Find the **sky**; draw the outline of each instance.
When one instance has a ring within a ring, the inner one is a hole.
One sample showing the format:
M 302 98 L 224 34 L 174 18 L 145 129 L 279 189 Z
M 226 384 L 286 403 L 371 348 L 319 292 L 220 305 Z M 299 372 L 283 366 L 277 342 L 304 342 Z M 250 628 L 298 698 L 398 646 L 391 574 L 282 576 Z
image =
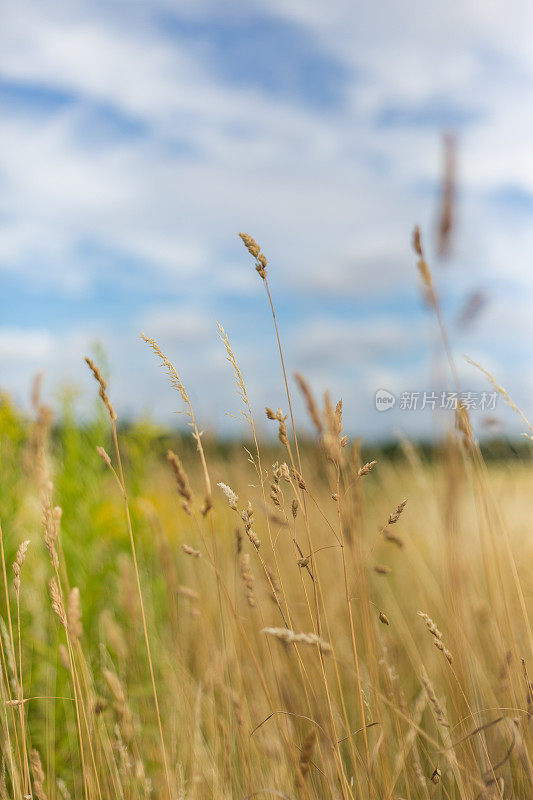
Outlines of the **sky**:
M 193 401 L 202 427 L 239 437 L 243 431 L 232 373 L 217 335 L 216 321 L 225 327 L 241 368 L 258 419 L 265 405 L 287 409 L 272 320 L 262 284 L 237 232 L 253 234 L 269 260 L 269 277 L 289 374 L 302 371 L 319 397 L 327 389 L 344 401 L 346 430 L 352 435 L 387 438 L 397 430 L 420 437 L 435 432 L 435 414 L 401 408 L 401 393 L 452 389 L 434 319 L 422 299 L 411 243 L 413 225 L 421 224 L 463 390 L 489 390 L 488 382 L 462 358 L 465 353 L 493 373 L 529 414 L 533 404 L 533 5 L 519 0 L 476 2 L 272 0 L 218 1 L 21 0 L 3 7 L 0 46 L 0 387 L 26 406 L 34 373 L 43 372 L 46 397 L 54 404 L 64 387 L 77 387 L 82 411 L 95 394 L 82 356 L 104 350 L 108 364 L 110 392 L 122 420 L 146 414 L 161 422 L 182 425 L 181 404 L 139 334 L 153 336 L 173 361 Z M 436 257 L 435 232 L 443 165 L 443 132 L 453 132 L 457 142 L 457 220 L 450 257 L 444 262 Z M 500 401 L 494 414 L 503 433 L 520 433 L 519 422 Z M 483 294 L 483 306 L 468 326 L 457 323 L 466 302 L 476 292 Z M 375 410 L 377 390 L 391 391 L 398 402 L 386 412 Z M 296 412 L 303 423 L 303 405 L 296 400 Z M 473 413 L 481 431 L 484 415 Z

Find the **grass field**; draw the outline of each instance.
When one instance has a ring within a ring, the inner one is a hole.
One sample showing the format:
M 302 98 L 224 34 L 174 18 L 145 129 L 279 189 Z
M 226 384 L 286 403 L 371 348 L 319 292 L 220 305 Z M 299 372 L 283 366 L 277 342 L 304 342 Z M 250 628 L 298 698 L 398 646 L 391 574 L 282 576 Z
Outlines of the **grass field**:
M 344 798 L 533 798 L 531 718 L 533 712 L 531 611 L 533 591 L 531 463 L 527 457 L 484 461 L 463 408 L 431 458 L 406 441 L 397 456 L 365 460 L 358 443 L 343 436 L 342 406 L 328 397 L 315 401 L 303 378 L 299 380 L 316 434 L 313 442 L 293 430 L 288 396 L 277 399 L 284 410 L 266 409 L 276 440 L 256 441 L 255 422 L 264 409 L 251 409 L 235 356 L 221 330 L 248 427 L 246 447 L 205 441 L 178 373 L 149 339 L 169 376 L 177 407 L 188 412 L 192 438 L 165 436 L 146 423 L 121 428 L 103 377 L 91 361 L 101 398 L 91 421 L 80 427 L 69 404 L 55 422 L 34 391 L 32 418 L 19 414 L 5 396 L 0 407 L 2 559 L 1 676 L 1 797 L 10 798 Z M 268 292 L 266 262 L 252 240 L 245 240 Z M 432 293 L 430 272 L 420 268 L 427 289 Z

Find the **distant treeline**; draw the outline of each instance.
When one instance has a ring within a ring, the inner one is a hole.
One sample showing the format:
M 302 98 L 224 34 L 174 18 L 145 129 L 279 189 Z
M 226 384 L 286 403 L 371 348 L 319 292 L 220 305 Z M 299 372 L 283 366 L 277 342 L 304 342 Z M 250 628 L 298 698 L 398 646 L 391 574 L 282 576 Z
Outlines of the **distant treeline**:
M 120 428 L 123 437 L 139 445 L 146 445 L 153 456 L 164 457 L 168 449 L 181 453 L 183 457 L 193 457 L 196 451 L 196 444 L 188 431 L 172 431 L 154 427 L 148 430 L 142 423 L 123 424 Z M 526 438 L 507 438 L 499 436 L 484 439 L 479 442 L 485 461 L 519 461 L 528 462 L 532 456 L 532 443 Z M 223 460 L 230 460 L 238 454 L 240 458 L 244 449 L 254 452 L 254 442 L 248 439 L 210 434 L 205 432 L 202 439 L 206 453 Z M 349 437 L 349 447 L 356 445 L 361 448 L 361 462 L 381 459 L 389 461 L 401 460 L 405 459 L 405 446 L 400 440 L 379 441 L 381 442 L 360 441 L 355 437 Z M 441 460 L 447 447 L 445 440 L 434 442 L 427 440 L 409 440 L 409 444 L 414 447 L 418 455 L 425 463 Z M 263 460 L 268 464 L 286 458 L 276 436 L 261 439 L 261 448 Z M 316 440 L 302 433 L 299 437 L 299 445 L 302 455 L 316 453 Z M 61 426 L 56 426 L 57 434 Z

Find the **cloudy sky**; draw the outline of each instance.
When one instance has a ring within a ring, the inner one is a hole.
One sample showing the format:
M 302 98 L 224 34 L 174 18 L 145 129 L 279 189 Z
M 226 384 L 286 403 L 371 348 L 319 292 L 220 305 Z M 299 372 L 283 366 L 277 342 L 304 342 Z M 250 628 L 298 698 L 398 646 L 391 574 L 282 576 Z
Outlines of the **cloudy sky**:
M 465 352 L 492 371 L 530 413 L 533 393 L 533 6 L 527 2 L 386 0 L 377 3 L 337 0 L 249 0 L 245 3 L 203 0 L 18 1 L 3 7 L 0 45 L 0 385 L 24 404 L 34 372 L 44 371 L 49 398 L 66 384 L 78 386 L 83 398 L 94 393 L 81 358 L 99 342 L 108 355 L 111 393 L 122 417 L 147 412 L 166 422 L 180 406 L 138 333 L 156 337 L 176 365 L 196 405 L 203 425 L 239 434 L 239 424 L 224 415 L 239 410 L 232 375 L 216 333 L 216 319 L 227 329 L 259 415 L 264 405 L 285 405 L 272 325 L 261 282 L 236 233 L 252 232 L 269 259 L 269 275 L 290 371 L 301 370 L 319 393 L 328 387 L 345 401 L 346 427 L 350 432 L 386 436 L 399 427 L 409 433 L 427 433 L 433 426 L 428 414 L 374 410 L 374 393 L 382 387 L 396 393 L 447 387 L 448 378 L 439 360 L 435 323 L 422 303 L 410 243 L 413 224 L 422 224 L 464 390 L 485 386 L 460 356 Z M 442 164 L 442 133 L 455 131 L 458 144 L 458 221 L 450 260 L 436 263 L 434 237 Z M 484 306 L 467 327 L 456 320 L 472 292 L 483 292 Z M 515 430 L 509 410 L 497 408 L 504 430 Z

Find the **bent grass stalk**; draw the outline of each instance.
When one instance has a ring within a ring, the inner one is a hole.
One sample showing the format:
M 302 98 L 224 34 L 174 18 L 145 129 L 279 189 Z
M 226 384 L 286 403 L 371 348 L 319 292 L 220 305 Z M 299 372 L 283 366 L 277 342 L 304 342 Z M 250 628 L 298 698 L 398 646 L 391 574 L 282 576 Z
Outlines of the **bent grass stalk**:
M 87 358 L 85 360 L 100 386 L 100 395 L 105 406 L 111 423 L 113 439 L 118 468 L 118 474 L 113 468 L 113 472 L 118 480 L 123 498 L 127 525 L 133 562 L 144 636 L 157 721 L 167 789 L 169 799 L 172 800 L 171 783 L 158 698 L 144 605 L 135 543 L 123 470 L 116 425 L 117 416 L 107 394 L 107 386 L 100 371 L 91 359 Z

